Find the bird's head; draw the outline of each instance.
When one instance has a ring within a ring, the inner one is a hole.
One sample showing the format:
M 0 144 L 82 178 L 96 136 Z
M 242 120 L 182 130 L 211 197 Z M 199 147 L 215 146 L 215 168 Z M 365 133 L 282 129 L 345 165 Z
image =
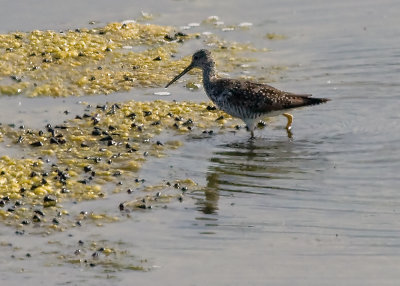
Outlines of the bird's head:
M 165 87 L 166 88 L 192 69 L 195 68 L 200 68 L 202 69 L 209 65 L 213 63 L 213 58 L 212 60 L 211 52 L 205 49 L 202 49 L 195 52 L 192 57 L 192 60 L 189 66 L 188 66 L 178 75 L 168 83 Z

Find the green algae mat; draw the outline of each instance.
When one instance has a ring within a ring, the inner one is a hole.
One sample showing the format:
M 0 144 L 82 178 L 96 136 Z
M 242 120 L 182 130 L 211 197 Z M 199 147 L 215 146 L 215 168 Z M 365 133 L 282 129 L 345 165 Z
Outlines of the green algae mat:
M 17 32 L 6 34 L 0 34 L 0 94 L 9 95 L 21 94 L 32 97 L 39 96 L 49 96 L 58 97 L 63 96 L 97 94 L 107 94 L 118 91 L 127 91 L 134 87 L 159 87 L 164 85 L 180 70 L 187 66 L 190 60 L 190 56 L 179 59 L 173 58 L 180 47 L 187 41 L 204 41 L 204 45 L 210 46 L 216 53 L 216 58 L 224 62 L 222 71 L 232 70 L 236 65 L 250 60 L 239 55 L 239 51 L 255 51 L 250 45 L 226 42 L 213 35 L 188 34 L 177 31 L 172 27 L 134 23 L 111 23 L 103 27 L 88 29 L 78 29 L 58 32 L 52 31 L 45 31 Z

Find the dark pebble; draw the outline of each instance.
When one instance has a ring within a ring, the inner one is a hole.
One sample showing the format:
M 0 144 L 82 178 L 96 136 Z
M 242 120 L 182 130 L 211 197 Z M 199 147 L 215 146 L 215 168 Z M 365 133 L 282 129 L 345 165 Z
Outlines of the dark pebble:
M 114 139 L 110 136 L 105 136 L 107 137 L 104 137 L 98 140 L 101 141 L 111 141 Z
M 90 165 L 86 165 L 88 166 L 84 166 L 84 170 L 86 173 L 92 171 L 93 169 L 94 168 Z
M 126 116 L 129 118 L 133 119 L 137 116 L 136 115 L 135 113 L 130 113 L 130 114 Z
M 193 120 L 191 119 L 189 119 L 181 125 L 186 126 L 194 125 L 193 124 Z
M 60 144 L 58 140 L 56 138 L 52 137 L 50 139 L 50 143 L 53 144 Z
M 137 206 L 137 208 L 146 209 L 147 208 L 145 204 L 141 204 Z
M 32 221 L 36 223 L 40 222 L 41 220 L 39 216 L 35 214 L 32 218 Z
M 40 210 L 34 210 L 34 213 L 40 215 L 41 216 L 45 216 L 45 214 Z
M 100 136 L 102 134 L 101 130 L 97 129 L 95 129 L 92 131 L 92 135 L 95 136 Z
M 45 207 L 55 206 L 57 202 L 57 199 L 49 195 L 46 195 L 43 200 L 44 204 L 42 205 Z
M 35 147 L 39 147 L 43 146 L 43 143 L 40 141 L 36 141 L 38 142 L 34 142 L 30 144 L 31 146 Z

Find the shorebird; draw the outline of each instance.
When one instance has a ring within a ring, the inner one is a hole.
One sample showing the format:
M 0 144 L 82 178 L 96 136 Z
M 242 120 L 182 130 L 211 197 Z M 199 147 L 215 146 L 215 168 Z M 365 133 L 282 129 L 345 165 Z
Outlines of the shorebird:
M 254 139 L 254 130 L 258 122 L 267 117 L 282 115 L 287 118 L 287 123 L 286 128 L 289 135 L 294 117 L 286 111 L 303 106 L 320 104 L 330 100 L 326 98 L 312 98 L 310 94 L 298 94 L 282 91 L 266 84 L 258 83 L 245 80 L 223 78 L 219 78 L 216 73 L 215 63 L 212 57 L 211 52 L 205 49 L 201 49 L 193 54 L 191 63 L 178 75 L 167 84 L 165 89 L 193 68 L 201 68 L 203 75 L 203 84 L 206 94 L 217 107 L 232 116 L 242 119 L 245 123 L 247 128 L 251 133 L 251 139 Z

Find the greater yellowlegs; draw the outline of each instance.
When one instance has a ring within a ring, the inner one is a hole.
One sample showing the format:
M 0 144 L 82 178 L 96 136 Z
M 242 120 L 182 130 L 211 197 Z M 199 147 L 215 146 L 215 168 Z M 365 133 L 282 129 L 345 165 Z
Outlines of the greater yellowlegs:
M 291 114 L 285 112 L 291 109 L 303 106 L 320 104 L 330 100 L 325 98 L 312 98 L 310 94 L 294 94 L 289 92 L 285 92 L 268 85 L 244 80 L 221 78 L 217 77 L 216 72 L 215 63 L 210 52 L 205 49 L 201 49 L 193 54 L 191 64 L 167 84 L 166 88 L 177 80 L 193 68 L 198 68 L 202 69 L 203 75 L 203 85 L 207 95 L 216 105 L 220 109 L 234 117 L 242 119 L 251 133 L 251 138 L 254 138 L 254 130 L 257 123 L 263 118 L 281 115 L 285 116 L 287 120 L 286 130 L 290 131 L 293 118 Z

